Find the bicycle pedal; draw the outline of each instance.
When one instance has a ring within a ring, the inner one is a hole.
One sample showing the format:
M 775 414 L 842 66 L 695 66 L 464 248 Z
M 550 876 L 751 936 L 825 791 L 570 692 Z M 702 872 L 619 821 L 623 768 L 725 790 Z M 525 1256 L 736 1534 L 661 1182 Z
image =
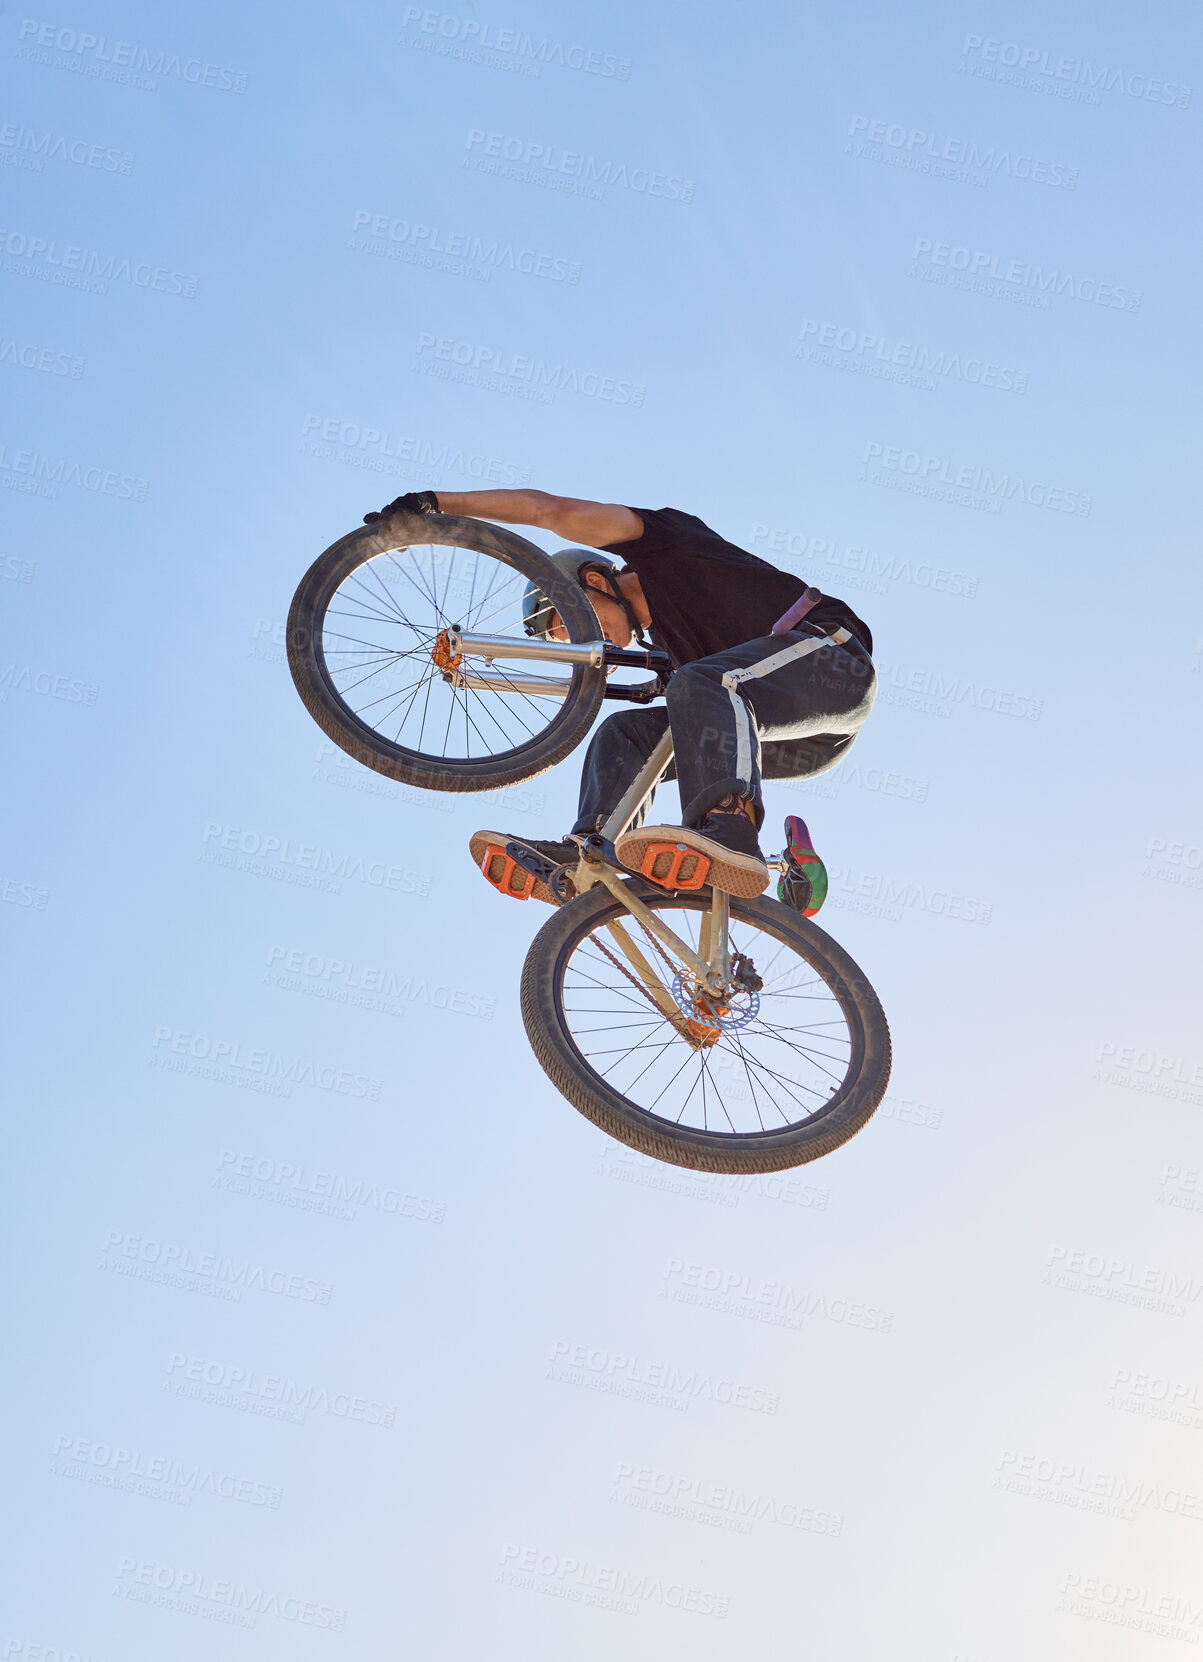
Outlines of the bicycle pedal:
M 645 847 L 638 873 L 660 887 L 676 891 L 693 892 L 705 886 L 712 860 L 684 843 L 656 842 Z
M 511 855 L 508 850 L 497 845 L 489 845 L 485 850 L 480 867 L 483 876 L 501 895 L 525 901 L 533 895 L 538 879 L 537 874 Z

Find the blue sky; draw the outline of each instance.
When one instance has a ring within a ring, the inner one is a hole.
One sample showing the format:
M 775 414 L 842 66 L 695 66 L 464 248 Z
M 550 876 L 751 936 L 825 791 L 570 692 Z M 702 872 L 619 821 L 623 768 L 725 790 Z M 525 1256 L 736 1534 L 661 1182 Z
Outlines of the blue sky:
M 4 634 L 0 679 L 12 804 L 3 863 L 10 1042 L 10 1516 L 3 1656 L 356 1658 L 398 1645 L 435 1655 L 741 1658 L 759 1649 L 910 1659 L 1130 1656 L 1159 1619 L 1197 1641 L 1194 1532 L 1203 1513 L 1199 1135 L 1203 1061 L 1196 1014 L 1203 833 L 1190 737 L 1203 687 L 1197 532 L 1197 14 L 1074 6 L 601 10 L 480 5 L 6 11 L 0 157 L 9 187 L 0 231 Z M 884 1109 L 852 1145 L 775 1183 L 723 1184 L 629 1158 L 555 1095 L 525 1045 L 516 987 L 535 918 L 485 891 L 466 856 L 477 824 L 561 833 L 575 803 L 574 760 L 495 801 L 418 796 L 356 767 L 325 743 L 288 681 L 281 632 L 293 588 L 315 555 L 397 491 L 496 480 L 642 506 L 675 505 L 850 602 L 874 629 L 879 706 L 840 773 L 769 798 L 770 825 L 803 811 L 834 876 L 825 922 L 877 984 L 895 1030 L 896 1072 Z M 772 1291 L 780 1324 L 677 1297 L 715 1281 Z M 360 873 L 327 890 L 297 881 L 301 843 Z M 248 1264 L 238 1300 L 212 1295 L 213 1262 Z M 832 1318 L 850 1302 L 892 1315 L 888 1334 Z

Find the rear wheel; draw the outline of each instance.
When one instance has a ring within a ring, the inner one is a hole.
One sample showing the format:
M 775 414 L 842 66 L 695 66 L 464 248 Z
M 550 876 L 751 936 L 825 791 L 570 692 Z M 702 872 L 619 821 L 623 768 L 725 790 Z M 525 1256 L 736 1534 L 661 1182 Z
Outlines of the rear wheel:
M 593 665 L 523 665 L 520 659 L 453 659 L 444 633 L 453 626 L 525 643 L 521 602 L 530 580 L 548 595 L 574 644 L 598 639 L 597 619 L 586 599 L 542 551 L 510 531 L 471 518 L 401 514 L 348 534 L 321 555 L 302 579 L 291 606 L 287 628 L 288 662 L 298 693 L 320 727 L 346 752 L 378 772 L 420 788 L 457 792 L 493 790 L 531 778 L 566 757 L 589 731 L 602 699 L 606 671 Z
M 738 1174 L 774 1171 L 812 1161 L 847 1142 L 870 1118 L 886 1091 L 892 1058 L 888 1025 L 876 995 L 847 953 L 818 926 L 767 897 L 730 902 L 730 949 L 749 958 L 762 985 L 717 1006 L 697 998 L 690 971 L 600 885 L 558 911 L 533 939 L 522 975 L 522 1009 L 528 1037 L 549 1079 L 580 1112 L 616 1139 L 662 1161 L 705 1171 Z M 656 893 L 648 887 L 638 895 L 696 952 L 710 891 L 696 895 Z M 621 948 L 616 927 L 636 946 L 670 995 L 675 1009 L 666 1014 Z

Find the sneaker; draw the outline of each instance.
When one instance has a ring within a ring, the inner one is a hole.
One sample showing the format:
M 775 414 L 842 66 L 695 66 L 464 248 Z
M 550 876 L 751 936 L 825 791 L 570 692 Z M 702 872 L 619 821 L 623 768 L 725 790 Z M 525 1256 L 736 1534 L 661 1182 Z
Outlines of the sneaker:
M 820 910 L 827 896 L 828 882 L 826 867 L 813 848 L 811 836 L 805 823 L 800 817 L 791 815 L 785 821 L 786 846 L 782 856 L 786 867 L 778 882 L 777 891 L 778 900 L 810 919 Z
M 564 841 L 541 841 L 482 829 L 471 836 L 470 850 L 473 861 L 489 883 L 503 895 L 523 900 L 533 897 L 548 904 L 557 905 L 545 881 L 556 868 L 565 864 L 577 865 L 581 853 L 576 844 Z M 516 844 L 543 867 L 538 877 L 506 853 L 507 844 Z
M 769 871 L 759 847 L 756 830 L 749 816 L 741 810 L 710 812 L 699 828 L 675 826 L 644 826 L 628 832 L 617 841 L 616 850 L 623 863 L 664 888 L 691 892 L 707 885 L 738 897 L 751 898 L 763 892 L 769 884 Z

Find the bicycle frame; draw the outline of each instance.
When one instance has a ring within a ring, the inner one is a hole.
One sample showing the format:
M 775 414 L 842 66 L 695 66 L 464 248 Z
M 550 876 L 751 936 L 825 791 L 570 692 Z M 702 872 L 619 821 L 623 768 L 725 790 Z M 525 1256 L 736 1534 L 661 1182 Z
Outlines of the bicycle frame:
M 564 643 L 541 638 L 519 641 L 511 637 L 479 634 L 456 627 L 447 631 L 447 650 L 456 663 L 452 674 L 468 686 L 486 686 L 499 691 L 521 691 L 561 695 L 568 682 L 550 677 L 488 677 L 461 668 L 460 653 L 482 657 L 486 665 L 499 658 L 606 667 L 645 667 L 656 671 L 656 681 L 638 689 L 613 689 L 613 695 L 649 702 L 662 691 L 670 661 L 666 655 L 618 648 L 606 642 Z M 585 858 L 584 850 L 572 878 L 577 895 L 600 884 L 649 932 L 695 973 L 700 988 L 716 999 L 730 990 L 734 972 L 729 942 L 729 896 L 711 888 L 711 904 L 700 920 L 698 953 L 665 924 L 633 891 L 618 869 L 599 860 Z M 667 770 L 674 752 L 671 732 L 667 730 L 601 829 L 600 836 L 611 845 L 631 826 Z M 686 1013 L 618 919 L 606 927 L 656 1004 L 694 1046 L 707 1042 L 693 1032 Z
M 736 973 L 729 940 L 730 899 L 726 892 L 711 888 L 709 909 L 703 912 L 699 927 L 699 949 L 697 953 L 633 892 L 632 886 L 613 866 L 585 859 L 584 853 L 572 876 L 578 895 L 599 884 L 605 887 L 628 913 L 689 967 L 698 978 L 698 985 L 711 998 L 720 999 L 730 991 Z M 710 1042 L 690 1018 L 618 919 L 607 925 L 608 931 L 661 1011 L 695 1049 Z M 611 844 L 632 824 L 667 769 L 675 752 L 671 732 L 667 728 L 655 749 L 601 829 L 600 836 Z

